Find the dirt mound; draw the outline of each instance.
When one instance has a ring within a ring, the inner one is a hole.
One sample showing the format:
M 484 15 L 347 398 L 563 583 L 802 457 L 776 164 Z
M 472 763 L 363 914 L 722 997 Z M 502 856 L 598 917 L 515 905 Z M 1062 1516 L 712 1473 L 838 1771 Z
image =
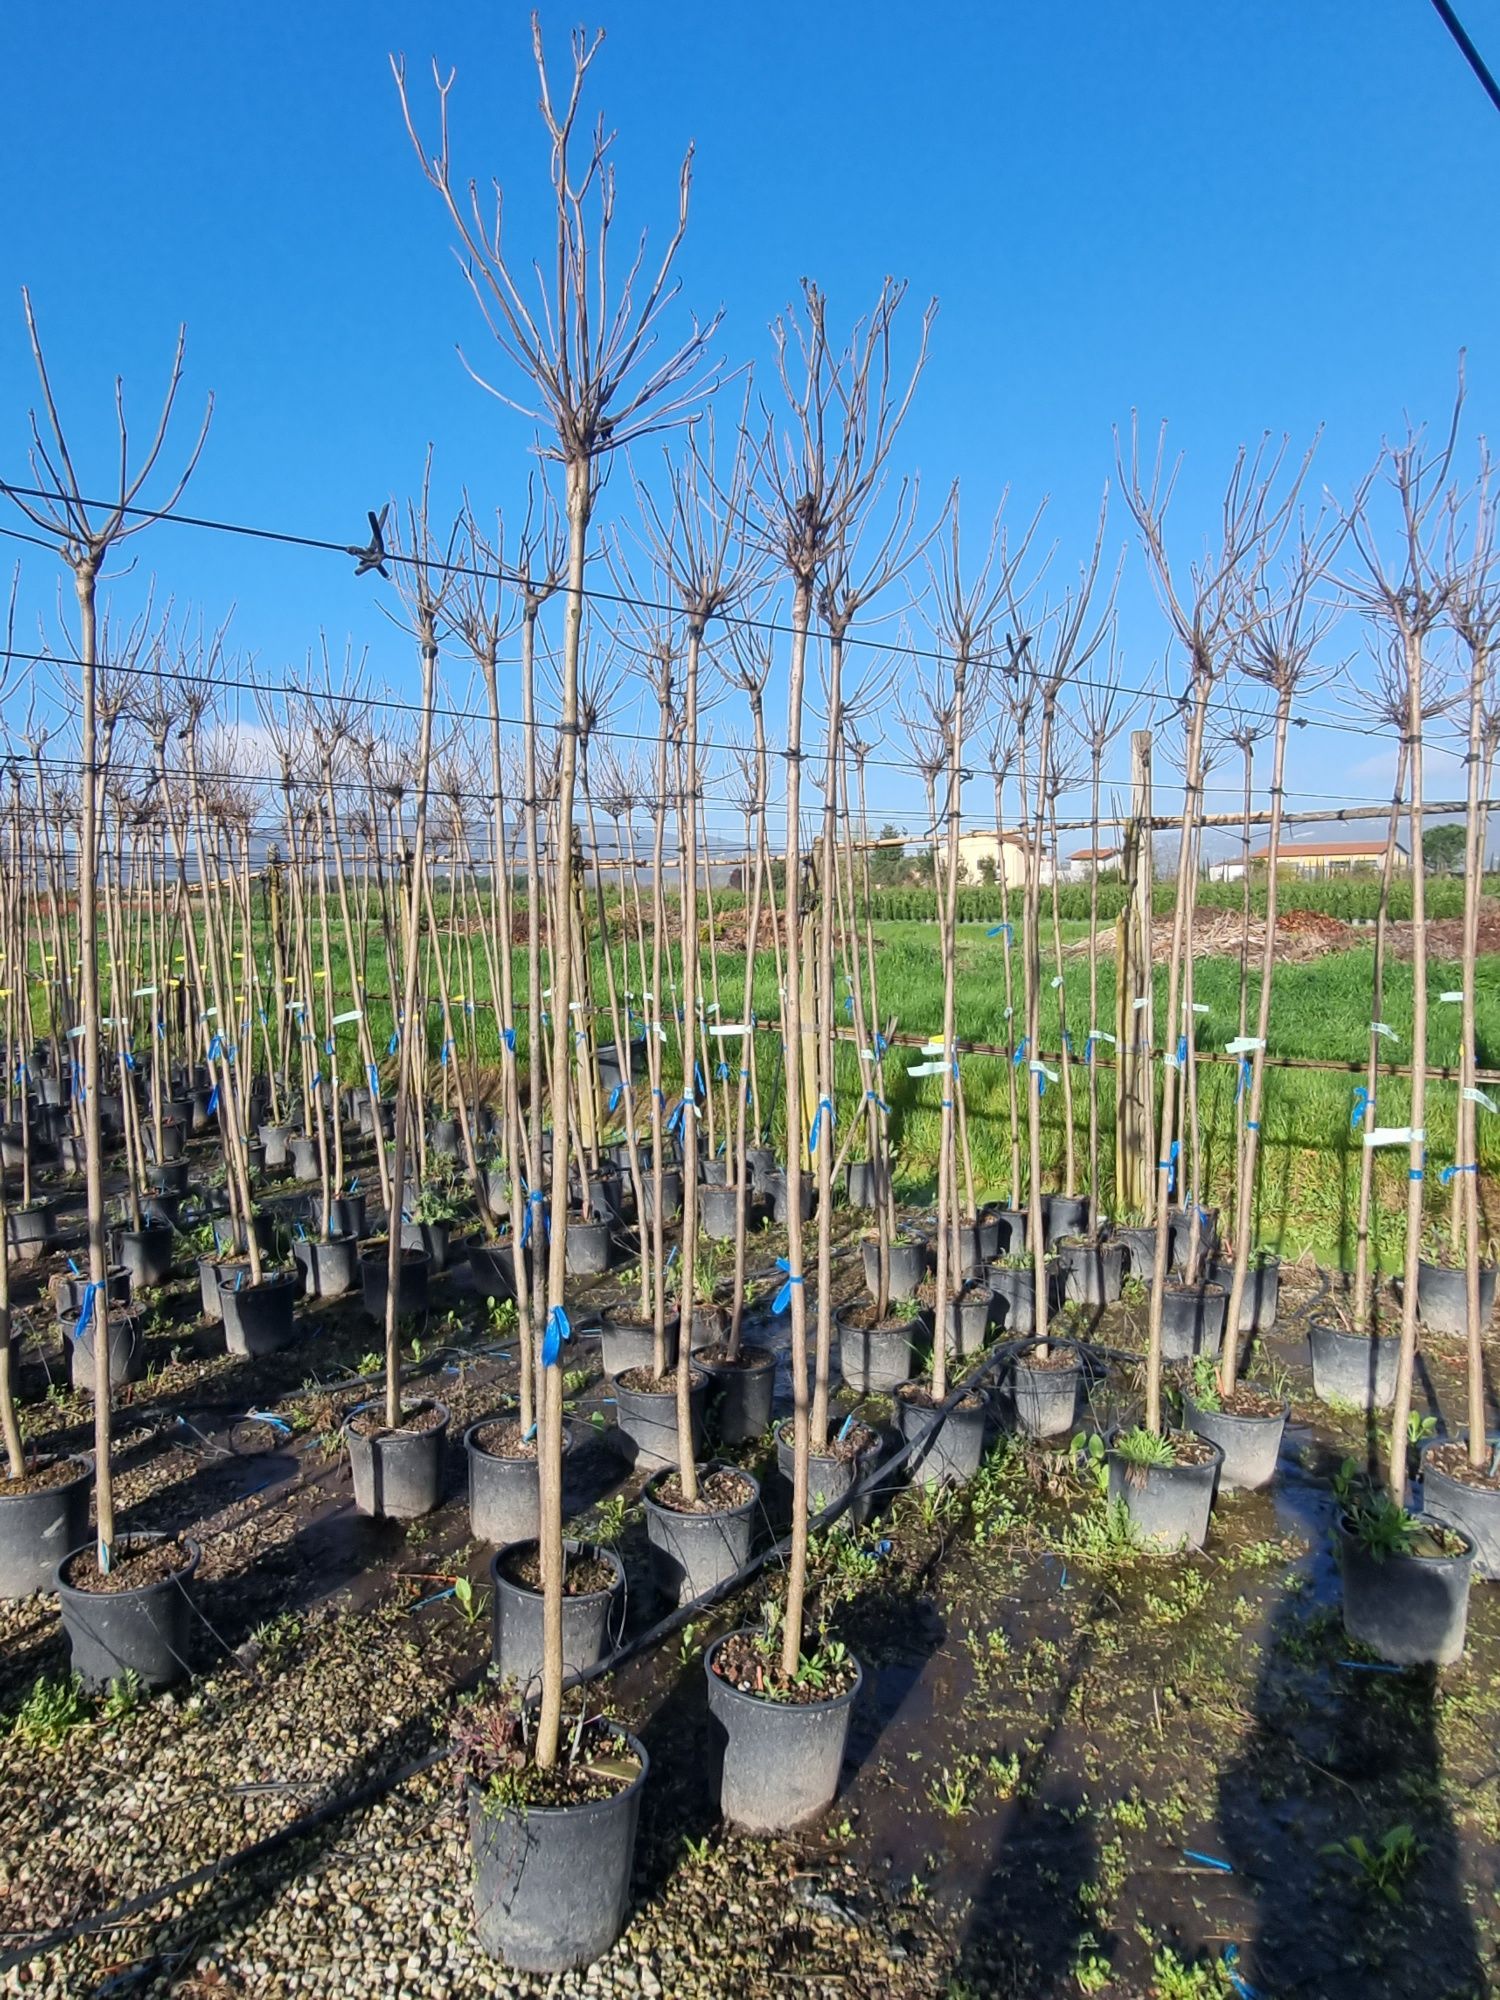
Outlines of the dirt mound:
M 1463 958 L 1463 924 L 1460 918 L 1430 920 L 1426 926 L 1426 945 L 1429 958 L 1458 963 Z M 1500 903 L 1487 896 L 1481 902 L 1477 930 L 1477 949 L 1480 954 L 1500 954 Z M 1410 960 L 1413 952 L 1413 930 L 1409 921 L 1389 926 L 1388 947 L 1394 957 Z

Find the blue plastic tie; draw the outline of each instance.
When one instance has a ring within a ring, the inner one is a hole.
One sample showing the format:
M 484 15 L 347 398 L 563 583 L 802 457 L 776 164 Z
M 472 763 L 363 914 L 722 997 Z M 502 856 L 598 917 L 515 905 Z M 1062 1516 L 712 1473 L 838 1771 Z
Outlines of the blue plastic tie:
M 399 1033 L 393 1029 L 388 1042 L 387 1049 L 388 1056 L 394 1056 L 399 1050 Z
M 368 1066 L 370 1089 L 372 1099 L 378 1102 L 380 1098 L 380 1083 L 378 1066 L 372 1061 Z
M 874 1088 L 866 1091 L 866 1100 L 875 1103 L 878 1109 L 889 1117 L 891 1109 L 888 1103 L 881 1099 Z
M 95 1295 L 103 1289 L 102 1281 L 90 1281 L 86 1284 L 82 1304 L 74 1328 L 74 1340 L 81 1339 L 93 1318 Z
M 572 1339 L 572 1329 L 566 1310 L 560 1305 L 555 1305 L 549 1312 L 542 1348 L 542 1363 L 544 1368 L 558 1365 L 563 1343 Z
M 788 1259 L 777 1258 L 776 1267 L 786 1274 L 785 1281 L 774 1299 L 772 1309 L 773 1315 L 779 1316 L 790 1307 L 792 1286 L 801 1286 L 804 1282 L 802 1274 L 792 1273 Z
M 1177 1178 L 1177 1165 L 1180 1154 L 1181 1142 L 1175 1139 L 1171 1145 L 1168 1166 L 1169 1176 L 1168 1195 L 1175 1193 Z
M 1012 1058 L 1013 1066 L 1019 1067 L 1025 1058 L 1029 1038 L 1023 1037 L 1015 1050 Z
M 1251 1065 L 1248 1059 L 1242 1057 L 1237 1079 L 1234 1097 L 1236 1104 L 1250 1085 L 1252 1076 Z
M 1350 1130 L 1355 1129 L 1361 1123 L 1374 1100 L 1366 1086 L 1358 1086 L 1355 1091 L 1350 1123 Z
M 1224 1859 L 1193 1850 L 1183 1850 L 1186 1859 L 1229 1875 L 1234 1872 L 1233 1865 Z
M 623 1083 L 618 1083 L 613 1087 L 608 1104 L 608 1112 L 612 1115 L 617 1108 L 623 1094 Z
M 854 997 L 852 993 L 845 994 L 843 1004 L 846 1012 L 851 1016 L 854 1014 Z
M 1462 1173 L 1477 1173 L 1477 1163 L 1465 1163 L 1463 1164 L 1452 1164 L 1442 1169 L 1439 1176 L 1440 1184 L 1444 1186 L 1449 1185 L 1455 1176 Z
M 836 1118 L 833 1105 L 830 1099 L 825 1094 L 819 1101 L 812 1125 L 809 1140 L 809 1154 L 816 1153 L 821 1125 L 826 1110 L 831 1129 L 836 1124 Z
M 1237 1969 L 1239 1961 L 1239 1947 L 1234 1943 L 1225 1946 L 1222 1956 L 1222 1962 L 1231 1985 L 1239 2000 L 1261 2000 L 1258 1990 L 1245 1980 Z
M 205 1109 L 208 1115 L 213 1115 L 218 1111 L 220 1096 L 220 1088 L 216 1083 L 212 1089 Z
M 512 1025 L 502 1028 L 502 1038 L 507 1049 L 510 1053 L 514 1054 L 516 1046 L 516 1030 Z
M 1179 1068 L 1186 1064 L 1188 1052 L 1188 1039 L 1186 1034 L 1181 1034 L 1178 1039 L 1176 1053 L 1177 1064 Z

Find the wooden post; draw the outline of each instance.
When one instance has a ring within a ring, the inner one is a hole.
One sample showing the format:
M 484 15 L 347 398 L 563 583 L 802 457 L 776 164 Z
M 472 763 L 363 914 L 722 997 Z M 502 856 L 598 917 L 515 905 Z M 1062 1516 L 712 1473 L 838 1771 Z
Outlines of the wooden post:
M 1130 818 L 1124 828 L 1122 863 L 1128 895 L 1117 922 L 1116 989 L 1117 1090 L 1116 1095 L 1116 1199 L 1120 1214 L 1149 1215 L 1155 1181 L 1153 1080 L 1150 1054 L 1154 1038 L 1151 941 L 1154 858 L 1152 848 L 1151 732 L 1134 731 L 1131 740 L 1132 797 Z

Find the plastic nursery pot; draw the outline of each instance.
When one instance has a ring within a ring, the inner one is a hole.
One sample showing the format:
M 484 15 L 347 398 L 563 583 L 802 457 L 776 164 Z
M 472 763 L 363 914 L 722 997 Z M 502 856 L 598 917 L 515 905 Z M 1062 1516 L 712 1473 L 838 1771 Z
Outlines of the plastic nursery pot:
M 620 1221 L 622 1197 L 620 1173 L 611 1163 L 605 1163 L 596 1171 L 585 1176 L 580 1190 L 582 1207 L 586 1216 L 594 1221 L 612 1225 Z
M 606 1373 L 611 1379 L 637 1368 L 651 1369 L 654 1358 L 654 1323 L 619 1311 L 601 1314 L 601 1360 Z M 675 1366 L 680 1334 L 680 1315 L 674 1311 L 663 1318 L 667 1368 Z
M 295 1334 L 294 1307 L 302 1288 L 302 1276 L 296 1270 L 265 1275 L 259 1284 L 250 1281 L 247 1269 L 222 1273 L 220 1300 L 227 1352 L 251 1357 L 277 1352 L 291 1344 Z
M 1022 1254 L 1026 1248 L 1028 1219 L 1028 1213 L 1025 1209 L 997 1208 L 987 1211 L 986 1220 L 995 1226 L 995 1248 L 987 1260 L 992 1262 L 1009 1255 Z
M 6 1246 L 10 1254 L 20 1261 L 29 1262 L 44 1258 L 49 1252 L 56 1238 L 56 1205 L 46 1200 L 27 1206 L 10 1209 L 6 1214 Z
M 980 1209 L 975 1227 L 977 1251 L 977 1265 L 981 1268 L 1001 1255 L 1002 1211 L 998 1206 L 991 1205 Z
M 1462 1432 L 1456 1438 L 1430 1441 L 1421 1448 L 1422 1507 L 1425 1513 L 1468 1537 L 1474 1545 L 1474 1573 L 1485 1581 L 1500 1578 L 1500 1488 L 1482 1476 L 1476 1483 L 1468 1468 L 1467 1439 Z M 1492 1449 L 1487 1463 L 1492 1462 L 1495 1445 L 1500 1444 L 1500 1434 L 1493 1434 L 1486 1440 Z
M 59 1321 L 67 1323 L 70 1331 L 82 1309 L 89 1281 L 85 1272 L 70 1272 L 54 1277 L 51 1282 L 54 1310 Z M 130 1304 L 130 1276 L 122 1265 L 107 1266 L 106 1283 L 106 1298 L 111 1311 L 123 1310 Z
M 897 1391 L 894 1404 L 902 1439 L 913 1448 L 907 1462 L 912 1484 L 931 1486 L 943 1484 L 967 1485 L 978 1471 L 990 1401 L 987 1391 L 972 1390 L 945 1412 L 932 1402 L 930 1388 L 925 1383 L 909 1383 Z
M 961 1359 L 967 1359 L 981 1352 L 987 1341 L 993 1321 L 996 1304 L 995 1295 L 987 1285 L 971 1283 L 948 1303 L 948 1352 Z
M 694 1357 L 708 1379 L 707 1421 L 711 1431 L 723 1445 L 738 1444 L 762 1437 L 770 1427 L 775 1381 L 776 1356 L 770 1349 L 745 1345 L 733 1361 L 726 1359 L 722 1349 L 710 1349 Z
M 867 1210 L 875 1210 L 887 1201 L 890 1188 L 889 1171 L 884 1163 L 867 1160 L 849 1162 L 847 1180 L 847 1196 L 850 1206 Z
M 1011 1371 L 1012 1395 L 1018 1427 L 1033 1437 L 1044 1438 L 1072 1432 L 1081 1377 L 1081 1363 L 1075 1349 L 1054 1346 L 1044 1364 L 1034 1354 L 1016 1358 Z
M 1125 1460 L 1115 1448 L 1107 1451 L 1109 1501 L 1123 1501 L 1143 1545 L 1159 1550 L 1201 1549 L 1205 1543 L 1223 1452 L 1213 1440 L 1176 1433 L 1179 1452 L 1185 1442 L 1200 1449 L 1196 1456 L 1161 1465 L 1141 1465 Z
M 1034 1267 L 1029 1263 L 1020 1268 L 992 1263 L 987 1269 L 986 1282 L 994 1297 L 992 1320 L 997 1331 L 1005 1335 L 1030 1335 L 1039 1329 L 1036 1309 Z M 1057 1266 L 1050 1258 L 1047 1265 L 1048 1318 L 1057 1293 Z
M 215 1255 L 204 1255 L 197 1258 L 202 1313 L 205 1321 L 211 1324 L 222 1323 L 223 1313 L 220 1292 L 220 1263 Z
M 822 1451 L 814 1449 L 809 1452 L 807 1513 L 814 1517 L 842 1498 L 878 1459 L 883 1448 L 878 1434 L 858 1454 L 839 1451 L 832 1446 Z M 778 1471 L 789 1496 L 794 1493 L 795 1456 L 794 1447 L 794 1419 L 787 1417 L 775 1428 Z M 855 1501 L 841 1518 L 853 1525 L 862 1525 L 873 1507 L 873 1496 L 867 1495 Z
M 661 1173 L 661 1209 L 663 1223 L 674 1221 L 681 1213 L 683 1188 L 681 1172 L 664 1166 Z M 642 1175 L 642 1221 L 654 1222 L 656 1214 L 656 1177 L 654 1173 Z
M 678 1463 L 676 1389 L 670 1382 L 666 1388 L 628 1387 L 626 1378 L 615 1378 L 616 1435 L 630 1462 L 638 1468 L 652 1470 Z M 700 1454 L 709 1378 L 694 1365 L 691 1370 L 690 1403 L 692 1439 L 695 1458 Z M 649 1374 L 649 1362 L 641 1375 Z
M 566 1269 L 569 1275 L 594 1276 L 608 1271 L 611 1260 L 611 1223 L 571 1219 L 568 1225 L 566 1243 Z
M 735 1237 L 741 1216 L 747 1214 L 749 1197 L 740 1186 L 727 1184 L 715 1185 L 705 1183 L 699 1191 L 699 1223 L 705 1237 L 712 1241 L 729 1241 Z
M 540 1530 L 539 1462 L 534 1450 L 528 1454 L 509 1456 L 488 1447 L 484 1434 L 503 1431 L 515 1423 L 514 1417 L 495 1413 L 470 1425 L 463 1436 L 467 1467 L 469 1520 L 472 1537 L 498 1547 L 538 1538 Z M 572 1447 L 572 1434 L 565 1424 L 561 1436 L 564 1457 Z
M 330 1298 L 342 1296 L 352 1289 L 358 1275 L 359 1258 L 357 1240 L 351 1236 L 322 1239 L 306 1238 L 293 1241 L 293 1253 L 302 1275 L 303 1288 L 307 1297 Z
M 867 1310 L 846 1308 L 835 1314 L 835 1327 L 838 1335 L 840 1372 L 845 1385 L 857 1395 L 888 1393 L 911 1378 L 913 1322 L 903 1317 L 873 1325 L 861 1323 L 854 1312 Z
M 293 1135 L 293 1127 L 283 1123 L 262 1123 L 258 1129 L 258 1139 L 265 1149 L 265 1160 L 267 1168 L 278 1169 L 286 1166 Z
M 1387 1408 L 1395 1398 L 1400 1344 L 1398 1336 L 1373 1337 L 1313 1321 L 1308 1336 L 1315 1395 L 1325 1402 L 1340 1402 L 1362 1409 Z
M 328 1234 L 336 1236 L 348 1235 L 358 1239 L 365 1235 L 367 1202 L 363 1191 L 333 1197 L 328 1204 Z
M 28 1463 L 33 1483 L 16 1490 L 0 1490 L 0 1598 L 15 1599 L 54 1589 L 59 1560 L 87 1540 L 92 1459 L 85 1454 L 62 1458 L 33 1460 Z
M 771 1203 L 773 1222 L 783 1226 L 787 1223 L 789 1211 L 789 1184 L 785 1173 L 779 1172 L 770 1176 L 767 1190 Z M 813 1214 L 817 1198 L 817 1181 L 811 1172 L 803 1172 L 800 1185 L 800 1204 L 803 1222 L 809 1220 Z
M 672 1507 L 663 1497 L 665 1487 L 678 1477 L 676 1468 L 663 1468 L 646 1483 L 643 1494 L 653 1578 L 661 1595 L 674 1606 L 694 1602 L 731 1578 L 748 1562 L 760 1495 L 759 1483 L 744 1470 L 711 1462 L 698 1468 L 701 1507 L 706 1484 L 714 1480 L 742 1496 L 730 1504 L 694 1512 Z
M 403 1219 L 401 1227 L 402 1250 L 417 1250 L 427 1255 L 430 1272 L 437 1273 L 446 1269 L 449 1259 L 451 1224 L 448 1220 L 416 1221 Z
M 504 1300 L 513 1299 L 516 1293 L 515 1245 L 506 1237 L 495 1242 L 471 1243 L 468 1249 L 469 1268 L 474 1289 L 483 1296 Z M 526 1261 L 526 1269 L 530 1269 L 529 1249 L 521 1252 Z
M 159 1144 L 154 1126 L 148 1123 L 142 1128 L 147 1154 L 156 1165 L 173 1165 L 181 1160 L 186 1142 L 186 1128 L 184 1124 L 163 1118 Z
M 246 1247 L 246 1237 L 243 1224 L 228 1215 L 216 1215 L 210 1219 L 217 1251 L 225 1255 L 244 1255 Z M 272 1215 L 260 1214 L 254 1218 L 254 1227 L 258 1247 L 269 1254 L 274 1242 L 275 1224 Z
M 1169 1263 L 1174 1270 L 1185 1269 L 1192 1229 L 1193 1210 L 1184 1208 L 1171 1211 L 1169 1215 Z M 1199 1255 L 1204 1264 L 1216 1255 L 1218 1245 L 1219 1211 L 1217 1207 L 1197 1210 Z
M 1247 1270 L 1240 1306 L 1237 1331 L 1240 1335 L 1267 1329 L 1275 1324 L 1279 1306 L 1279 1263 L 1273 1260 L 1251 1265 Z M 1221 1287 L 1228 1299 L 1233 1282 L 1234 1266 L 1232 1261 L 1216 1259 L 1207 1265 L 1207 1282 Z
M 115 1260 L 128 1271 L 133 1290 L 150 1289 L 164 1282 L 171 1272 L 173 1259 L 174 1233 L 169 1224 L 149 1224 L 138 1230 L 122 1229 L 116 1232 L 114 1248 Z
M 294 1179 L 303 1183 L 309 1183 L 318 1179 L 321 1173 L 320 1156 L 316 1135 L 298 1135 L 292 1138 L 289 1149 L 291 1168 Z M 272 1165 L 267 1148 L 266 1164 L 268 1168 Z
M 612 1797 L 560 1806 L 512 1806 L 490 1804 L 476 1785 L 468 1787 L 469 1820 L 474 1866 L 475 1931 L 482 1945 L 494 1958 L 519 1971 L 548 1974 L 586 1967 L 606 1955 L 624 1929 L 628 1913 L 640 1799 L 649 1767 L 647 1753 L 636 1739 L 620 1729 L 616 1733 L 640 1765 L 636 1779 Z
M 384 1429 L 384 1399 L 356 1406 L 342 1427 L 350 1458 L 356 1509 L 366 1516 L 388 1519 L 414 1519 L 432 1512 L 442 1500 L 444 1450 L 449 1414 L 443 1404 L 410 1398 L 402 1403 L 403 1418 L 423 1416 L 425 1428 Z
M 440 1117 L 432 1121 L 428 1133 L 428 1148 L 439 1157 L 455 1158 L 459 1152 L 460 1136 L 458 1120 L 453 1117 Z
M 727 1822 L 752 1832 L 779 1833 L 815 1818 L 831 1804 L 837 1792 L 853 1710 L 864 1680 L 858 1661 L 854 1661 L 854 1686 L 829 1699 L 810 1702 L 783 1702 L 734 1686 L 716 1670 L 716 1661 L 731 1634 L 715 1642 L 705 1655 L 714 1762 L 718 1765 L 720 1811 Z
M 775 1151 L 770 1147 L 752 1146 L 746 1149 L 745 1159 L 751 1178 L 752 1188 L 757 1195 L 770 1196 L 772 1178 L 780 1171 L 780 1165 Z
M 1217 1445 L 1223 1454 L 1218 1483 L 1219 1492 L 1260 1490 L 1271 1483 L 1275 1473 L 1290 1406 L 1282 1402 L 1266 1413 L 1232 1411 L 1202 1407 L 1186 1388 L 1183 1393 L 1183 1427 Z M 1275 1401 L 1251 1382 L 1239 1385 L 1246 1396 L 1258 1396 L 1266 1402 Z
M 143 1379 L 146 1366 L 145 1347 L 135 1318 L 113 1313 L 109 1317 L 108 1356 L 109 1378 L 112 1392 L 122 1384 Z M 68 1345 L 71 1384 L 75 1391 L 92 1395 L 94 1387 L 95 1345 L 99 1317 L 94 1314 L 82 1334 L 72 1338 L 71 1327 Z
M 428 1306 L 429 1262 L 424 1252 L 403 1250 L 399 1261 L 396 1309 L 398 1317 L 426 1313 Z M 359 1265 L 364 1311 L 380 1324 L 385 1321 L 388 1284 L 388 1258 L 386 1245 L 379 1245 L 370 1253 L 360 1257 Z
M 70 1645 L 72 1667 L 89 1690 L 99 1690 L 133 1672 L 148 1689 L 169 1687 L 186 1673 L 193 1614 L 188 1591 L 201 1557 L 197 1544 L 183 1537 L 180 1545 L 187 1559 L 170 1573 L 134 1587 L 106 1590 L 76 1588 L 68 1579 L 69 1572 L 97 1575 L 95 1548 L 91 1543 L 73 1550 L 57 1564 L 54 1574 L 63 1630 Z M 161 1545 L 176 1544 L 177 1537 L 139 1533 L 118 1538 L 112 1551 L 121 1583 L 128 1574 L 132 1557 L 147 1557 Z
M 513 1680 L 524 1695 L 539 1684 L 543 1665 L 543 1595 L 537 1572 L 538 1542 L 529 1539 L 498 1551 L 490 1565 L 493 1594 L 492 1659 L 502 1678 Z M 613 1651 L 623 1634 L 626 1608 L 626 1589 L 623 1565 L 611 1550 L 569 1539 L 563 1543 L 566 1571 L 573 1572 L 585 1564 L 600 1564 L 610 1580 L 596 1588 L 565 1590 L 562 1603 L 562 1646 L 564 1673 L 584 1673 Z
M 1042 1199 L 1042 1212 L 1044 1245 L 1049 1248 L 1065 1238 L 1080 1236 L 1087 1226 L 1088 1206 L 1087 1197 L 1061 1194 L 1043 1194 Z
M 1462 1554 L 1371 1553 L 1344 1517 L 1337 1526 L 1337 1545 L 1343 1588 L 1343 1623 L 1347 1635 L 1371 1648 L 1381 1659 L 1396 1665 L 1449 1665 L 1462 1657 L 1475 1552 L 1472 1540 L 1460 1530 L 1449 1528 L 1463 1542 Z
M 1060 1243 L 1056 1248 L 1065 1299 L 1087 1307 L 1103 1307 L 1118 1301 L 1123 1283 L 1125 1251 L 1123 1245 L 1112 1241 L 1098 1242 L 1082 1239 Z
M 1468 1329 L 1467 1277 L 1465 1271 L 1419 1261 L 1417 1288 L 1417 1316 L 1423 1325 L 1436 1334 L 1463 1337 Z M 1479 1273 L 1479 1313 L 1481 1330 L 1488 1326 L 1493 1312 L 1496 1284 L 1495 1266 L 1481 1266 Z
M 898 1237 L 888 1245 L 888 1297 L 901 1301 L 915 1295 L 927 1273 L 927 1244 L 921 1237 Z M 867 1236 L 862 1240 L 861 1249 L 866 1288 L 871 1297 L 877 1297 L 879 1286 L 879 1243 L 877 1237 Z
M 1200 1354 L 1217 1356 L 1222 1343 L 1228 1295 L 1222 1288 L 1206 1284 L 1192 1287 L 1169 1283 L 1162 1293 L 1162 1359 L 1168 1362 L 1188 1361 Z
M 171 1158 L 147 1167 L 147 1179 L 153 1191 L 158 1195 L 186 1196 L 189 1184 L 189 1161 L 179 1158 Z

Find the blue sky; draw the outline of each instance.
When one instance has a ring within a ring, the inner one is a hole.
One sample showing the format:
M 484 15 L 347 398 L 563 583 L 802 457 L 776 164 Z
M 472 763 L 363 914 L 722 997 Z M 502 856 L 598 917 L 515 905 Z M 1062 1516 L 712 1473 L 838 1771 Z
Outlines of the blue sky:
M 1083 552 L 1112 459 L 1111 426 L 1166 418 L 1187 461 L 1172 519 L 1184 555 L 1201 539 L 1235 447 L 1268 428 L 1302 444 L 1324 425 L 1315 479 L 1346 495 L 1403 414 L 1444 419 L 1460 347 L 1468 347 L 1468 438 L 1496 426 L 1500 121 L 1422 0 L 1260 0 L 1260 4 L 849 5 L 614 3 L 594 17 L 608 31 L 591 98 L 617 128 L 622 232 L 667 219 L 684 142 L 699 149 L 684 295 L 703 316 L 723 306 L 725 356 L 764 364 L 767 324 L 806 273 L 826 288 L 840 326 L 868 305 L 887 271 L 940 302 L 931 360 L 900 454 L 933 502 L 955 477 L 975 536 L 1006 488 L 1018 517 L 1045 497 L 1060 575 Z M 0 466 L 20 474 L 32 388 L 18 290 L 29 282 L 79 458 L 103 480 L 112 464 L 111 383 L 120 371 L 143 429 L 180 319 L 189 325 L 184 421 L 212 387 L 217 415 L 189 503 L 195 512 L 355 540 L 367 507 L 411 488 L 432 439 L 441 493 L 512 507 L 526 473 L 527 426 L 471 384 L 454 350 L 496 364 L 404 135 L 386 57 L 402 49 L 419 78 L 432 54 L 458 70 L 451 115 L 461 168 L 504 180 L 512 241 L 544 250 L 546 179 L 524 7 L 515 4 L 234 9 L 154 2 L 93 10 L 86 34 L 49 7 L 12 0 L 0 16 L 8 186 L 0 232 Z M 160 590 L 222 616 L 267 672 L 298 663 L 320 628 L 370 646 L 377 676 L 406 690 L 413 666 L 371 588 L 341 562 L 163 526 L 139 542 L 122 603 L 154 572 Z M 1390 770 L 1379 743 L 1309 731 L 1296 745 L 1293 783 L 1310 794 L 1378 793 Z M 1167 639 L 1135 552 L 1120 597 L 1126 678 L 1149 679 Z M 25 632 L 55 603 L 55 571 L 41 551 L 25 551 Z M 1466 0 L 1470 32 L 1500 62 L 1500 0 Z M 543 23 L 559 60 L 574 14 L 548 4 Z M 910 776 L 887 773 L 896 817 L 918 805 Z M 1130 539 L 1116 503 L 1110 541 Z

